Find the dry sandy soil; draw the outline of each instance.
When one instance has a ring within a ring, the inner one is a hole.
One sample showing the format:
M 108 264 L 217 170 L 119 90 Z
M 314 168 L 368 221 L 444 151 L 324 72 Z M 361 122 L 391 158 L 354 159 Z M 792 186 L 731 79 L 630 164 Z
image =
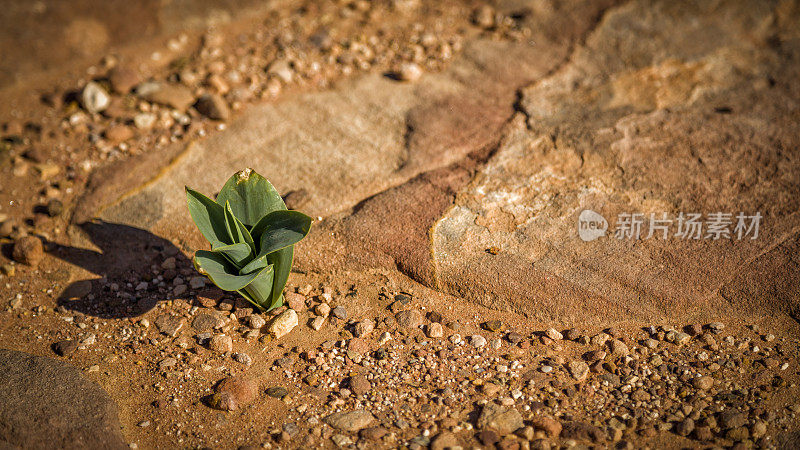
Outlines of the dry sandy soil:
M 7 2 L 0 23 L 0 376 L 6 381 L 0 400 L 0 446 L 12 448 L 733 448 L 798 448 L 800 444 L 800 296 L 800 5 L 796 2 L 527 1 L 297 1 L 265 2 Z M 206 246 L 186 211 L 183 185 L 214 195 L 232 173 L 250 166 L 272 181 L 290 207 L 315 217 L 310 235 L 297 245 L 283 308 L 259 312 L 240 297 L 220 291 L 193 269 L 191 256 Z M 678 234 L 677 215 L 700 212 L 706 228 L 716 212 L 732 214 L 727 234 L 716 240 L 708 227 L 694 240 Z M 607 218 L 607 235 L 591 241 L 580 240 L 577 224 L 587 208 Z M 623 213 L 642 213 L 642 237 L 614 237 Z M 761 216 L 759 237 L 736 235 L 738 213 Z M 672 221 L 667 235 L 646 236 L 663 212 Z M 275 325 L 295 316 L 298 322 L 285 335 Z

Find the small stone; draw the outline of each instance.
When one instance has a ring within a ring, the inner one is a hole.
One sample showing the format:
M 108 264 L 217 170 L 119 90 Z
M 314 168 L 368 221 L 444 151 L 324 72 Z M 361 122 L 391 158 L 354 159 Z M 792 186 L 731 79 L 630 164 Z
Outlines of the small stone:
M 313 330 L 318 331 L 321 329 L 324 324 L 325 318 L 320 316 L 316 316 L 318 317 L 314 317 L 310 322 L 309 325 Z
M 346 320 L 347 318 L 347 312 L 345 308 L 343 306 L 339 305 L 339 306 L 334 307 L 331 312 L 336 319 Z
M 491 6 L 487 5 L 482 5 L 475 10 L 473 14 L 473 22 L 477 25 L 482 28 L 492 28 L 495 24 L 495 11 Z
M 506 338 L 510 343 L 515 344 L 517 344 L 523 340 L 523 336 L 519 333 L 514 331 L 510 331 L 506 336 Z
M 443 337 L 443 328 L 441 324 L 434 322 L 435 323 L 428 324 L 426 328 L 426 335 L 430 338 L 439 338 Z
M 260 330 L 266 324 L 266 320 L 260 315 L 256 314 L 251 314 L 246 317 L 246 321 L 248 325 L 248 327 L 254 330 Z
M 53 350 L 57 355 L 65 357 L 71 356 L 78 348 L 80 344 L 77 340 L 62 340 L 53 344 Z
M 196 290 L 204 288 L 206 282 L 204 277 L 198 276 L 190 279 L 189 285 L 192 289 Z
M 134 70 L 128 67 L 122 66 L 117 66 L 109 72 L 109 81 L 113 91 L 119 94 L 126 94 L 138 84 L 140 83 L 141 79 L 138 73 Z
M 299 324 L 299 319 L 296 311 L 292 309 L 287 309 L 274 318 L 270 323 L 267 331 L 277 339 L 283 337 L 295 328 Z
M 761 421 L 756 421 L 751 428 L 750 434 L 753 439 L 758 439 L 762 437 L 766 434 L 767 430 L 767 426 L 765 422 Z
M 585 379 L 588 374 L 589 370 L 589 366 L 585 362 L 581 361 L 573 361 L 568 364 L 568 369 L 570 373 L 576 380 L 581 381 Z
M 681 346 L 687 344 L 691 338 L 689 334 L 681 332 L 677 332 L 674 337 L 674 338 L 673 342 L 677 345 Z
M 559 332 L 553 328 L 548 328 L 545 332 L 545 336 L 555 341 L 563 339 L 563 335 Z
M 15 241 L 12 254 L 13 259 L 18 262 L 28 265 L 32 267 L 37 267 L 44 255 L 44 250 L 41 240 L 33 236 L 24 236 Z
M 416 81 L 420 79 L 423 73 L 422 68 L 418 64 L 411 62 L 406 62 L 401 64 L 397 73 L 398 78 L 403 81 L 412 82 Z
M 249 367 L 252 363 L 253 362 L 251 357 L 246 353 L 233 353 L 232 358 L 233 360 L 242 364 Z
M 334 413 L 324 418 L 324 422 L 334 428 L 344 431 L 353 432 L 358 431 L 371 425 L 375 418 L 370 412 L 363 410 L 355 410 L 353 411 L 346 411 Z
M 162 314 L 156 318 L 155 323 L 160 332 L 168 336 L 172 337 L 176 337 L 178 333 L 184 324 L 184 319 L 180 317 L 172 316 L 166 314 Z
M 423 324 L 423 318 L 420 312 L 412 309 L 412 310 L 401 311 L 396 314 L 395 318 L 399 326 L 406 328 L 416 328 Z
M 678 434 L 682 436 L 688 436 L 695 428 L 695 423 L 691 418 L 687 418 L 677 424 L 674 430 Z
M 470 338 L 470 342 L 473 347 L 477 348 L 481 348 L 485 346 L 487 342 L 485 338 L 483 336 L 479 335 L 472 335 Z
M 539 416 L 534 416 L 531 421 L 531 424 L 535 429 L 543 431 L 547 436 L 547 437 L 555 439 L 560 435 L 562 429 L 562 425 L 559 421 L 544 415 Z
M 284 387 L 278 386 L 274 386 L 276 387 L 271 387 L 266 390 L 267 395 L 274 398 L 282 399 L 288 395 L 288 390 Z
M 300 294 L 291 292 L 285 294 L 286 305 L 290 308 L 294 310 L 299 312 L 305 310 L 306 306 L 306 297 Z
M 91 81 L 83 88 L 81 95 L 81 102 L 84 108 L 91 113 L 97 113 L 103 111 L 109 106 L 111 99 L 109 95 L 102 86 L 95 82 Z
M 320 303 L 315 307 L 315 311 L 318 315 L 326 318 L 331 311 L 331 307 L 326 303 Z
M 229 336 L 223 334 L 221 335 L 216 335 L 211 338 L 209 342 L 209 347 L 212 351 L 220 353 L 224 353 L 231 352 L 233 348 L 232 338 Z
M 222 326 L 223 322 L 222 318 L 216 314 L 212 313 L 201 313 L 195 317 L 192 323 L 192 327 L 199 332 L 204 332 L 213 330 Z
M 344 447 L 349 446 L 352 444 L 352 440 L 347 436 L 340 434 L 333 434 L 335 435 L 331 436 L 331 441 L 338 447 Z
M 375 328 L 375 324 L 373 320 L 368 319 L 359 322 L 355 325 L 354 330 L 354 335 L 357 337 L 362 337 L 366 336 L 372 332 Z
M 148 420 L 144 420 L 146 421 L 141 421 L 137 423 L 137 426 L 142 427 L 142 428 L 150 426 L 151 422 Z
M 110 127 L 105 131 L 104 135 L 107 141 L 112 145 L 116 145 L 129 140 L 133 138 L 135 134 L 133 130 L 129 126 L 123 125 L 115 125 Z
M 742 413 L 734 410 L 726 410 L 720 414 L 718 422 L 723 429 L 735 428 L 744 426 L 746 424 L 747 420 L 746 416 Z
M 713 332 L 718 333 L 722 331 L 725 327 L 725 325 L 721 322 L 712 322 L 707 325 L 708 329 Z
M 154 126 L 157 119 L 157 115 L 150 113 L 139 113 L 134 116 L 133 120 L 134 124 L 138 129 L 145 130 L 149 130 Z
M 191 90 L 183 85 L 177 84 L 172 84 L 152 81 L 143 83 L 137 86 L 136 91 L 136 95 L 148 101 L 168 106 L 181 111 L 185 111 L 195 100 Z
M 51 199 L 46 205 L 46 211 L 48 216 L 52 217 L 56 217 L 61 215 L 63 211 L 63 204 L 60 200 L 56 199 Z
M 360 338 L 352 338 L 348 343 L 348 350 L 355 353 L 355 354 L 362 355 L 368 351 L 369 347 L 366 341 Z
M 710 389 L 713 385 L 714 381 L 712 377 L 706 376 L 697 377 L 692 379 L 692 385 L 697 389 L 702 390 L 706 390 Z
M 224 121 L 228 120 L 230 115 L 230 111 L 227 104 L 223 98 L 216 94 L 204 94 L 199 98 L 195 104 L 196 110 L 210 119 Z
M 605 351 L 597 349 L 585 353 L 583 356 L 586 361 L 592 362 L 602 360 L 608 355 Z
M 176 366 L 178 361 L 174 358 L 164 358 L 158 363 L 159 369 L 159 370 L 164 371 Z
M 483 445 L 492 448 L 500 439 L 498 433 L 493 430 L 483 430 L 477 434 L 478 439 Z
M 433 439 L 430 445 L 430 450 L 452 450 L 457 448 L 461 448 L 461 444 L 456 435 L 450 432 L 446 431 L 442 431 Z
M 492 429 L 502 436 L 511 433 L 524 426 L 522 417 L 516 409 L 503 407 L 491 402 L 484 406 L 478 419 L 477 424 L 478 429 L 483 430 Z
M 267 73 L 276 77 L 285 83 L 291 83 L 294 76 L 294 72 L 287 60 L 281 59 L 272 62 L 267 69 Z
M 611 340 L 609 345 L 612 356 L 627 356 L 629 353 L 629 348 L 623 341 L 616 339 Z
M 258 396 L 258 382 L 253 379 L 242 377 L 229 377 L 220 381 L 215 388 L 216 393 L 209 402 L 211 406 L 217 409 L 232 411 L 253 401 Z
M 349 381 L 349 385 L 352 392 L 356 395 L 361 395 L 365 394 L 371 390 L 371 385 L 369 381 L 362 375 L 356 375 L 351 377 Z
M 490 320 L 492 321 L 488 321 L 481 324 L 481 327 L 486 330 L 491 332 L 495 332 L 500 330 L 502 326 L 502 322 L 499 320 Z

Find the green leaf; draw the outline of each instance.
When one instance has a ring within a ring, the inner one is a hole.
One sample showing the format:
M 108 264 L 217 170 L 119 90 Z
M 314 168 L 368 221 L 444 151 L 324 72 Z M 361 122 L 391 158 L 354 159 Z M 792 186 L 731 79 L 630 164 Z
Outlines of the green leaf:
M 240 270 L 240 274 L 247 274 L 265 267 L 269 264 L 266 254 L 261 256 L 257 257 L 251 261 Z
M 275 303 L 279 301 L 282 296 L 283 289 L 288 279 L 292 264 L 293 258 L 293 246 L 289 246 L 269 254 L 267 257 L 268 262 L 274 266 L 274 278 L 273 287 L 270 299 L 271 303 Z
M 236 291 L 243 288 L 253 281 L 258 276 L 260 272 L 256 271 L 249 274 L 239 275 L 237 269 L 221 254 L 203 250 L 200 250 L 195 253 L 194 262 L 195 267 L 201 275 L 206 275 L 212 282 L 223 290 L 232 291 Z
M 251 246 L 243 242 L 215 248 L 211 248 L 213 252 L 225 255 L 229 261 L 233 263 L 237 268 L 245 265 L 249 263 L 253 254 Z M 254 269 L 244 273 L 252 272 Z
M 274 277 L 273 266 L 270 265 L 265 268 L 257 272 L 258 276 L 242 290 L 249 295 L 244 297 L 246 298 L 263 309 L 271 309 L 272 302 L 270 300 L 270 295 L 272 290 Z
M 234 214 L 229 203 L 226 202 L 225 207 L 225 223 L 228 234 L 234 243 L 245 243 L 252 248 L 252 251 L 255 252 L 255 246 L 254 241 L 250 233 L 242 223 Z
M 220 205 L 204 195 L 187 187 L 186 188 L 188 209 L 195 224 L 206 239 L 211 243 L 212 247 L 220 247 L 232 243 L 229 239 L 227 233 L 224 208 Z
M 225 184 L 217 197 L 217 203 L 223 205 L 230 203 L 233 213 L 246 227 L 252 227 L 263 217 L 273 211 L 287 209 L 280 195 L 270 182 L 253 170 L 248 168 L 234 174 Z
M 297 243 L 308 234 L 312 221 L 310 217 L 297 211 L 285 210 L 273 211 L 259 221 L 252 229 L 252 235 L 260 242 L 258 256 L 265 255 Z

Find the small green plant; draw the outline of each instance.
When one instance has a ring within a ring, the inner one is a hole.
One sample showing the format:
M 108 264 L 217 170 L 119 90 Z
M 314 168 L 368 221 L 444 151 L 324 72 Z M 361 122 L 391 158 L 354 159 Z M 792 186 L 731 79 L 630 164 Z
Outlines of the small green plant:
M 198 192 L 186 187 L 188 207 L 194 223 L 211 245 L 211 251 L 200 250 L 195 253 L 194 262 L 196 269 L 224 291 L 235 291 L 262 310 L 270 310 L 283 305 L 283 291 L 293 262 L 293 246 L 309 233 L 312 219 L 304 214 L 287 209 L 281 197 L 271 183 L 253 170 L 248 168 L 234 174 L 224 185 L 215 201 Z

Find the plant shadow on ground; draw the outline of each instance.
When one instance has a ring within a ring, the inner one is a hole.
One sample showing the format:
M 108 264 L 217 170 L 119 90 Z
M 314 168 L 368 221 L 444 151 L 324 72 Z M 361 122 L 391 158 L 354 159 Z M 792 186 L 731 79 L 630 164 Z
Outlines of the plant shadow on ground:
M 76 281 L 67 286 L 58 298 L 58 305 L 73 311 L 103 318 L 125 318 L 139 316 L 154 308 L 158 301 L 168 298 L 169 294 L 161 292 L 152 283 L 154 275 L 151 265 L 159 267 L 158 273 L 164 276 L 167 290 L 172 289 L 172 280 L 183 272 L 187 274 L 193 273 L 191 261 L 172 243 L 145 230 L 126 225 L 97 221 L 92 221 L 76 225 L 100 251 L 62 245 L 52 242 L 45 241 L 47 252 L 51 255 L 98 275 L 100 279 Z M 175 269 L 161 270 L 161 263 L 170 256 L 175 258 Z M 143 281 L 147 282 L 148 288 L 139 290 L 135 288 Z M 112 290 L 112 284 L 118 285 L 118 290 Z

